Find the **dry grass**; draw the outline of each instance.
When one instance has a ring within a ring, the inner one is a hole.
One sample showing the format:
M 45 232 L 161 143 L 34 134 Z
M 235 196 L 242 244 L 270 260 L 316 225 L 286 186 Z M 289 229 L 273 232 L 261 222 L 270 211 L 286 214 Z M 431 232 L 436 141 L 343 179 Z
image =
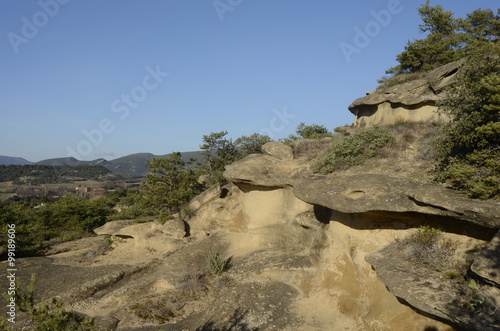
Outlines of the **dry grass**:
M 335 171 L 335 173 L 342 173 L 346 175 L 355 175 L 361 172 L 369 174 L 381 174 L 402 177 L 423 182 L 430 182 L 434 180 L 433 172 L 435 165 L 433 158 L 434 149 L 433 142 L 439 133 L 441 126 L 437 124 L 429 123 L 414 123 L 401 121 L 395 124 L 383 127 L 387 131 L 394 137 L 394 140 L 378 150 L 375 156 L 367 159 L 360 165 L 355 165 L 340 169 Z M 323 151 L 304 156 L 314 164 L 318 158 L 325 155 L 329 149 L 329 144 L 325 143 Z M 353 128 L 349 130 L 349 134 L 353 135 L 361 131 L 367 129 L 361 128 Z M 344 138 L 339 134 L 334 139 Z M 303 154 L 308 152 L 304 149 Z
M 318 139 L 305 139 L 294 141 L 291 146 L 292 146 L 295 158 L 304 158 L 308 160 L 314 159 L 328 150 L 333 139 L 341 135 L 334 135 L 334 137 L 329 137 Z
M 347 174 L 360 172 L 394 175 L 425 181 L 432 181 L 433 177 L 430 173 L 434 167 L 433 155 L 434 151 L 433 142 L 440 130 L 441 125 L 432 123 L 420 123 L 400 121 L 392 125 L 382 127 L 394 137 L 394 140 L 378 150 L 375 156 L 368 159 L 361 165 L 357 165 L 346 167 L 336 170 L 336 172 L 342 172 Z M 349 128 L 348 131 L 333 135 L 335 136 L 319 139 L 305 139 L 292 142 L 291 145 L 294 151 L 294 156 L 311 162 L 311 164 L 315 164 L 319 158 L 324 157 L 330 150 L 332 141 L 354 135 L 362 131 L 366 130 L 366 128 Z
M 404 238 L 398 239 L 389 246 L 392 253 L 403 260 L 408 262 L 413 268 L 427 268 L 448 275 L 453 275 L 459 278 L 466 274 L 466 272 L 471 262 L 468 258 L 457 254 L 457 244 L 450 240 L 445 238 L 441 230 L 427 226 L 422 226 Z

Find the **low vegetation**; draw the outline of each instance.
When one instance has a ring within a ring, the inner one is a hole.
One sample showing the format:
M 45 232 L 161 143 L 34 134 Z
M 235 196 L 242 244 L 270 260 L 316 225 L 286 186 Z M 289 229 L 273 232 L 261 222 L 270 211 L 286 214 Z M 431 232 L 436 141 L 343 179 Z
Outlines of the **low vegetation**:
M 287 138 L 283 139 L 283 142 L 288 143 L 302 139 L 319 139 L 333 136 L 333 133 L 328 130 L 325 126 L 316 124 L 307 125 L 303 122 L 296 127 L 296 134 L 290 134 Z
M 27 256 L 40 254 L 53 243 L 72 240 L 93 234 L 92 230 L 104 224 L 113 212 L 111 199 L 90 200 L 74 195 L 68 195 L 59 199 L 25 199 L 0 203 L 0 223 L 4 225 L 15 224 L 16 236 L 16 256 Z M 6 236 L 0 236 L 0 245 L 6 247 L 7 240 Z
M 43 302 L 39 304 L 35 304 L 34 300 L 36 281 L 36 275 L 32 274 L 30 283 L 24 291 L 20 282 L 16 280 L 16 286 L 15 299 L 16 305 L 23 314 L 24 312 L 29 322 L 27 323 L 31 326 L 35 326 L 37 331 L 51 331 L 56 330 L 79 331 L 95 331 L 95 320 L 91 318 L 80 315 L 74 312 L 64 309 L 62 302 L 54 299 L 50 302 Z M 2 330 L 14 330 L 8 325 L 10 324 L 3 316 L 0 320 L 0 326 Z M 10 297 L 5 298 L 10 300 Z
M 434 278 L 436 282 L 440 282 L 442 286 L 452 286 L 458 295 L 453 303 L 474 313 L 485 313 L 491 317 L 497 309 L 495 302 L 492 302 L 490 297 L 483 292 L 483 286 L 469 275 L 468 271 L 474 259 L 474 250 L 470 250 L 466 255 L 461 255 L 457 254 L 457 244 L 449 239 L 444 238 L 442 231 L 438 229 L 427 226 L 421 226 L 416 231 L 401 239 L 398 239 L 388 246 L 389 251 L 387 253 L 395 257 L 403 260 L 405 264 L 405 268 L 411 268 L 428 271 L 429 279 Z
M 351 166 L 363 164 L 365 160 L 376 156 L 381 148 L 394 141 L 394 137 L 385 129 L 380 127 L 375 127 L 360 131 L 352 135 L 340 137 L 333 140 L 327 153 L 319 157 L 313 167 L 313 171 L 318 173 L 327 174 L 334 171 L 347 168 Z
M 229 260 L 227 259 L 223 259 L 218 252 L 212 252 L 207 255 L 207 262 L 208 268 L 211 274 L 215 275 L 219 275 L 227 269 Z
M 431 6 L 428 0 L 418 10 L 422 20 L 419 30 L 427 35 L 423 38 L 409 41 L 404 51 L 397 56 L 398 65 L 387 70 L 388 76 L 383 77 L 379 82 L 383 84 L 381 88 L 418 78 L 427 71 L 456 60 L 465 59 L 465 63 L 458 72 L 454 84 L 447 90 L 447 97 L 439 104 L 441 111 L 452 120 L 443 128 L 441 138 L 436 141 L 436 151 L 434 158 L 437 163 L 435 175 L 436 180 L 447 183 L 471 197 L 483 199 L 500 197 L 500 52 L 500 9 L 495 13 L 490 9 L 477 9 L 462 18 L 455 18 L 453 12 L 444 10 L 441 5 Z
M 464 269 L 457 270 L 457 261 L 455 258 L 455 247 L 451 241 L 442 238 L 442 231 L 438 229 L 427 226 L 422 226 L 415 232 L 402 239 L 397 239 L 393 245 L 393 250 L 396 255 L 407 261 L 411 262 L 413 266 L 437 269 L 463 273 Z

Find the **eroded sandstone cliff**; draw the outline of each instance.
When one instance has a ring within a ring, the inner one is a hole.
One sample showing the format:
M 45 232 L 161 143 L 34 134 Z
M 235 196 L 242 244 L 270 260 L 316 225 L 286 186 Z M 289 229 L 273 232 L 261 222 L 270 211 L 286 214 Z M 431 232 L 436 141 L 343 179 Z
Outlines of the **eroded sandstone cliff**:
M 291 158 L 289 146 L 275 144 L 267 149 L 268 155 L 252 155 L 227 167 L 225 175 L 232 183 L 222 187 L 215 186 L 193 200 L 190 205 L 194 215 L 184 220 L 179 218 L 164 224 L 156 222 L 139 224 L 129 221 L 110 222 L 95 231 L 101 236 L 56 246 L 49 257 L 25 259 L 18 266 L 25 278 L 35 271 L 40 279 L 39 296 L 46 298 L 55 296 L 64 300 L 66 307 L 97 319 L 100 330 L 226 330 L 451 330 L 456 327 L 486 330 L 498 328 L 498 251 L 499 205 L 493 202 L 476 201 L 460 197 L 439 185 L 419 182 L 403 176 L 398 178 L 383 173 L 320 175 L 310 173 L 308 158 Z M 450 245 L 445 258 L 451 261 L 468 263 L 467 281 L 449 270 L 441 270 L 439 257 L 431 267 L 406 259 L 410 248 L 401 245 L 407 237 L 418 232 L 421 226 L 440 228 L 442 241 Z M 227 270 L 219 276 L 211 274 L 206 261 L 212 251 L 228 260 Z M 101 250 L 104 237 L 113 249 Z
M 357 99 L 349 106 L 349 110 L 355 115 L 355 125 L 361 127 L 377 125 L 390 125 L 401 121 L 412 122 L 429 122 L 433 121 L 437 122 L 446 121 L 446 118 L 441 115 L 437 112 L 438 108 L 436 102 L 444 98 L 446 91 L 446 87 L 453 83 L 455 75 L 463 64 L 463 60 L 449 63 L 424 74 L 420 77 L 407 82 L 390 86 L 382 85 L 374 91 L 369 93 L 364 97 Z

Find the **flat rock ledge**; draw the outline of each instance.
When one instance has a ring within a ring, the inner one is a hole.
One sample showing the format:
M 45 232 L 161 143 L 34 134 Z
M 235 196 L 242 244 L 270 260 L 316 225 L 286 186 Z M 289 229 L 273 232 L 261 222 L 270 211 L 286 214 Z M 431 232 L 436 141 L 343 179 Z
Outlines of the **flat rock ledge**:
M 500 329 L 500 312 L 496 307 L 496 302 L 500 291 L 495 287 L 482 286 L 480 295 L 483 301 L 480 307 L 474 307 L 465 303 L 464 295 L 467 285 L 458 285 L 442 274 L 430 268 L 413 268 L 410 263 L 398 258 L 387 247 L 379 251 L 366 255 L 365 260 L 372 265 L 379 279 L 385 284 L 389 291 L 402 302 L 411 306 L 421 313 L 435 319 L 450 323 L 461 329 L 491 331 Z
M 466 224 L 475 229 L 487 232 L 482 240 L 490 240 L 495 232 L 500 228 L 500 204 L 489 201 L 481 201 L 464 198 L 439 184 L 418 182 L 410 179 L 378 174 L 345 175 L 339 174 L 325 176 L 311 173 L 305 162 L 299 159 L 291 160 L 282 160 L 266 155 L 252 155 L 227 167 L 224 174 L 227 179 L 237 185 L 250 185 L 256 188 L 263 187 L 267 189 L 291 187 L 294 197 L 310 204 L 327 208 L 335 212 L 353 215 L 368 214 L 422 217 L 431 223 L 438 219 L 437 228 L 447 222 L 453 225 Z M 473 264 L 470 272 L 475 273 L 482 287 L 484 301 L 481 308 L 474 310 L 464 302 L 463 296 L 467 291 L 467 284 L 458 285 L 443 273 L 427 267 L 416 267 L 401 258 L 396 257 L 390 246 L 367 255 L 364 259 L 372 265 L 378 277 L 399 300 L 409 305 L 424 315 L 461 328 L 476 330 L 500 330 L 500 320 L 500 292 L 498 285 L 500 274 L 500 234 L 497 233 L 489 245 L 484 247 Z
M 426 184 L 404 178 L 377 174 L 347 175 L 322 175 L 312 174 L 303 160 L 282 160 L 266 155 L 260 155 L 254 154 L 226 167 L 224 175 L 232 183 L 276 188 L 293 187 L 293 194 L 299 199 L 313 205 L 323 206 L 342 213 L 389 212 L 399 213 L 412 212 L 428 215 L 443 216 L 472 223 L 488 229 L 500 229 L 500 205 L 492 202 L 474 200 L 460 197 L 452 191 L 438 184 Z

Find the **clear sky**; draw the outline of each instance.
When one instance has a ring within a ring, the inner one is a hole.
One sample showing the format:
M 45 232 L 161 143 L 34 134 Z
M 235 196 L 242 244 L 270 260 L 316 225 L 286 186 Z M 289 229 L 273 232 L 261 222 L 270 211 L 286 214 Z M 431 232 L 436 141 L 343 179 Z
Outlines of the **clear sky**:
M 418 31 L 420 20 L 417 9 L 425 0 L 355 0 L 349 1 L 315 0 L 160 0 L 153 1 L 111 0 L 42 0 L 38 1 L 0 0 L 0 155 L 23 157 L 31 161 L 70 156 L 87 161 L 103 156 L 107 160 L 138 152 L 163 153 L 198 150 L 204 134 L 226 130 L 233 139 L 256 132 L 271 135 L 274 140 L 288 136 L 300 122 L 324 125 L 330 129 L 353 122 L 353 115 L 346 109 L 352 101 L 375 88 L 386 69 L 396 64 L 395 57 L 409 40 L 423 37 Z M 478 8 L 498 8 L 498 0 L 434 0 L 431 5 L 440 4 L 460 17 Z

